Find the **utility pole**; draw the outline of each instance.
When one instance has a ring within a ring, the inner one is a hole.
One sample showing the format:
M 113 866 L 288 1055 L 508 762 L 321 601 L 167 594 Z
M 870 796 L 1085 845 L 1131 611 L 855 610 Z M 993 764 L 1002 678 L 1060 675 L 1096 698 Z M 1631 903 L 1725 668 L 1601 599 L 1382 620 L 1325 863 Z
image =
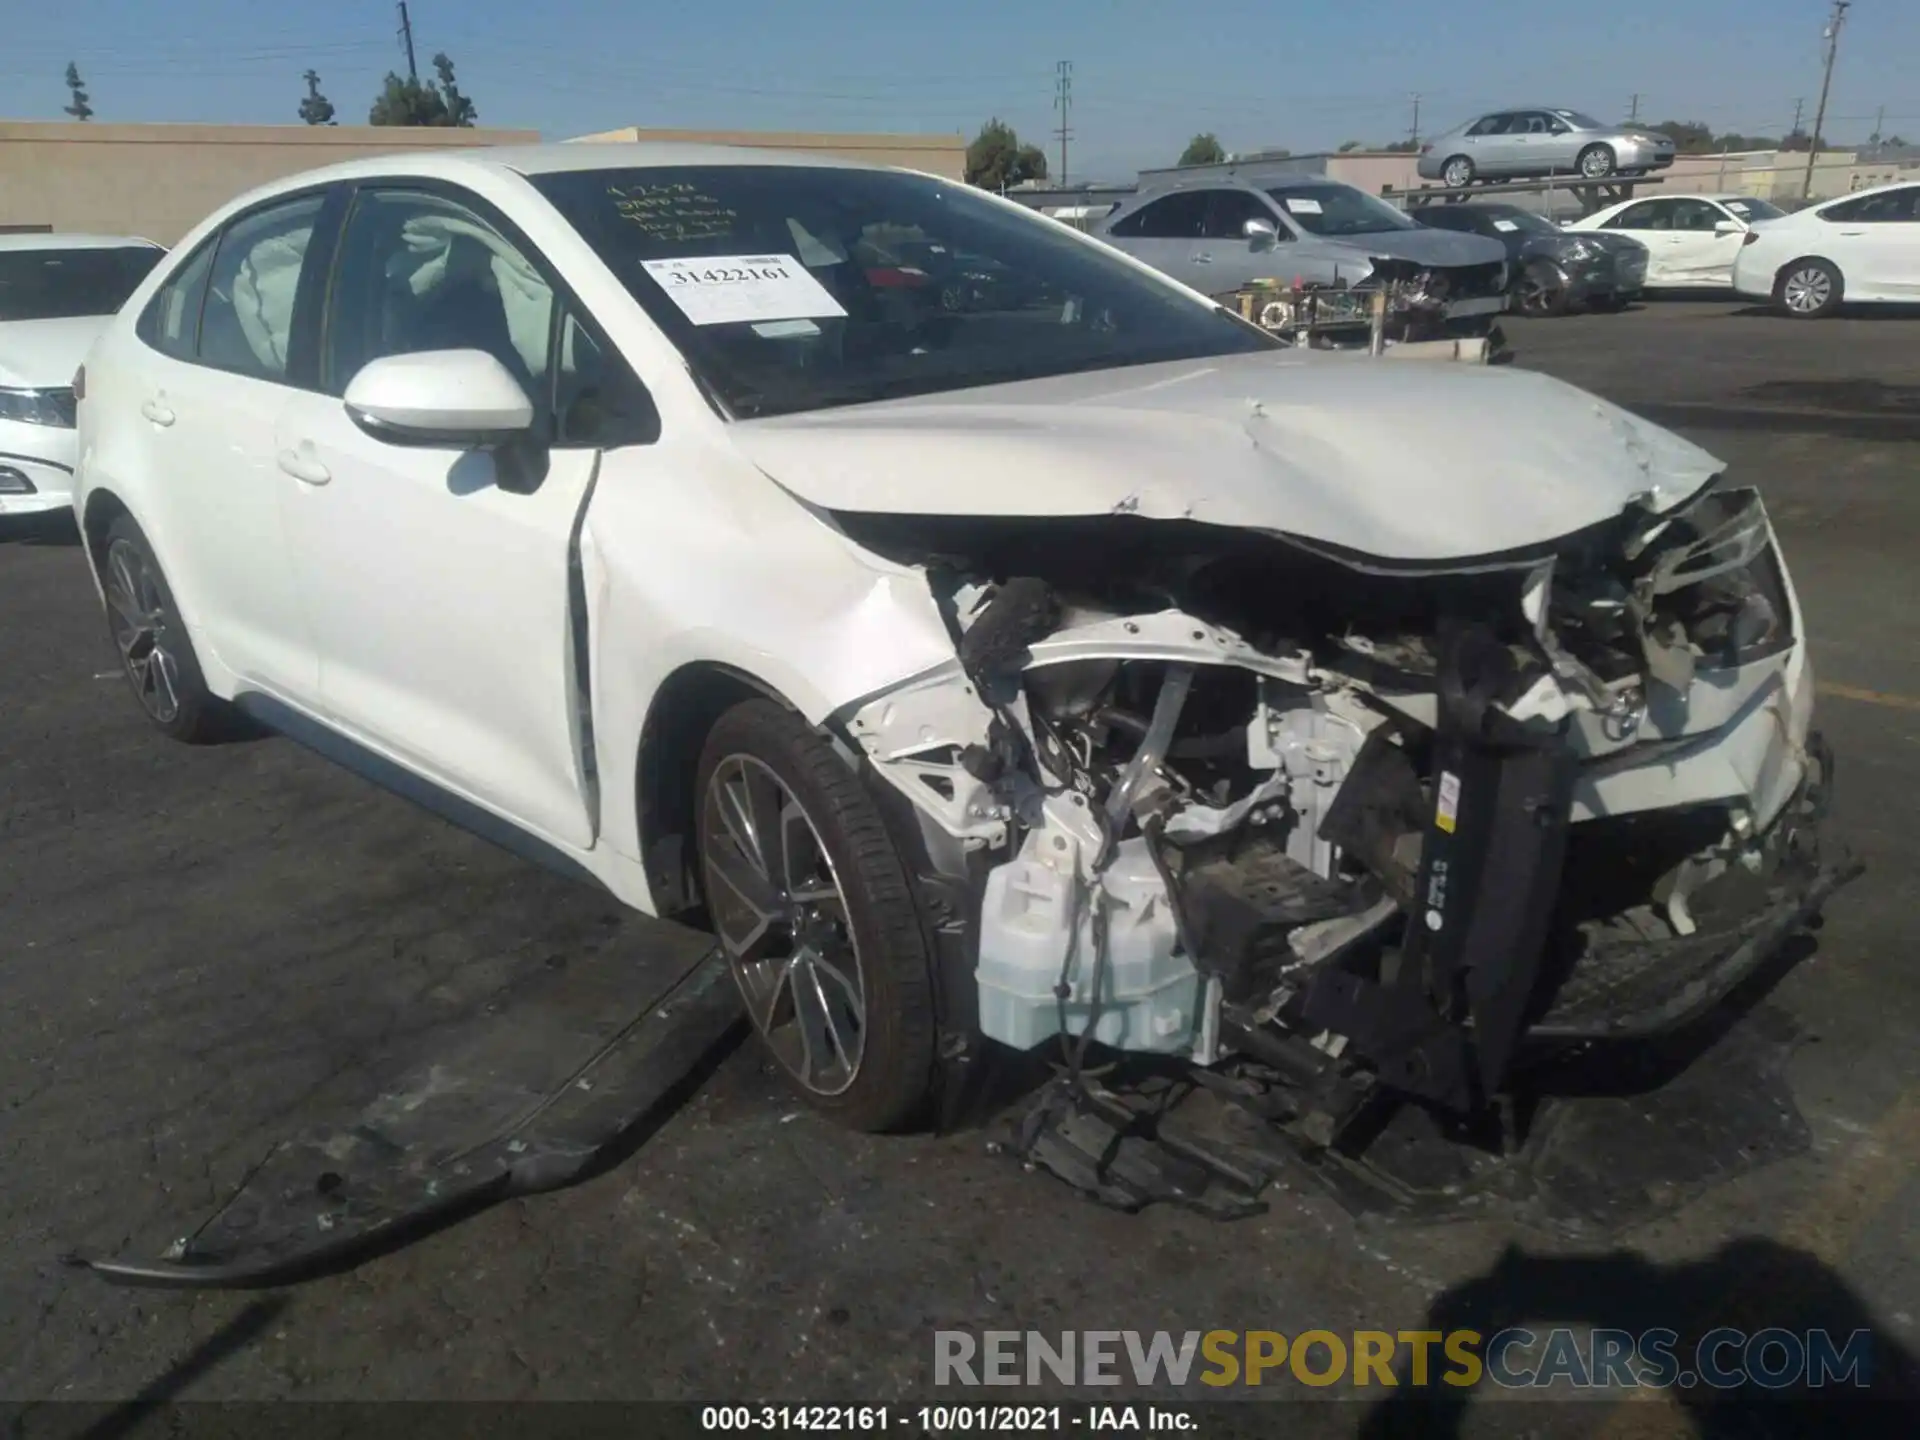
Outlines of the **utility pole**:
M 398 0 L 398 10 L 400 25 L 399 35 L 402 39 L 408 67 L 409 79 L 418 81 L 417 66 L 411 26 L 406 0 Z
M 1639 107 L 1641 96 L 1637 91 L 1631 96 L 1629 124 L 1636 124 L 1638 119 Z
M 1417 153 L 1419 149 L 1421 93 L 1415 92 L 1411 95 L 1412 107 L 1412 118 L 1409 138 L 1413 151 Z
M 1796 99 L 1795 114 L 1789 134 L 1800 134 L 1802 116 L 1804 107 L 1804 98 Z
M 1071 60 L 1059 60 L 1056 67 L 1057 78 L 1056 85 L 1055 107 L 1060 113 L 1060 122 L 1056 133 L 1060 147 L 1060 186 L 1065 187 L 1068 182 L 1068 141 L 1072 133 L 1069 127 L 1069 119 L 1071 103 L 1072 65 Z
M 1814 167 L 1828 99 L 1840 32 L 1851 0 L 1833 0 L 1832 16 L 1824 36 L 1827 46 L 1822 88 L 1816 112 L 1814 130 L 1809 140 L 1808 159 L 1803 185 L 1803 200 L 1810 198 Z
M 1871 143 L 1875 158 L 1878 159 L 1884 140 L 1884 104 L 1878 107 L 1874 129 L 1871 138 Z

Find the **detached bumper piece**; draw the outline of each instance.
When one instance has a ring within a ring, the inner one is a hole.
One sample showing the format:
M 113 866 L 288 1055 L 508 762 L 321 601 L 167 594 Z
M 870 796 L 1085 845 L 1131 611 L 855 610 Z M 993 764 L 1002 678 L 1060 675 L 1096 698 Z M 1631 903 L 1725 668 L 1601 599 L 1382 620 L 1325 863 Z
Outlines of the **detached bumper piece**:
M 493 1005 L 349 1123 L 316 1131 L 275 1147 L 220 1210 L 154 1260 L 65 1256 L 114 1284 L 171 1288 L 257 1288 L 297 1283 L 356 1264 L 508 1197 L 562 1188 L 619 1159 L 667 1118 L 744 1029 L 738 996 L 723 961 L 710 952 L 665 944 L 640 959 L 625 949 L 573 967 L 539 993 Z

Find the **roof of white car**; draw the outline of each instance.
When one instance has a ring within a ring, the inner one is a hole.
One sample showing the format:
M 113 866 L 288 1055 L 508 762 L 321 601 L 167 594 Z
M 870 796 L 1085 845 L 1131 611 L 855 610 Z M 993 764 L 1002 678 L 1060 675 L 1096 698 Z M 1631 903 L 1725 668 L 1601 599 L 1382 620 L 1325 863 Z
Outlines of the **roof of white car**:
M 480 169 L 506 169 L 526 176 L 573 171 L 701 165 L 706 166 L 776 165 L 780 166 L 883 169 L 892 167 L 816 153 L 694 143 L 633 143 L 589 141 L 582 142 L 410 152 L 355 159 L 289 177 L 260 188 L 263 192 L 306 185 L 319 181 L 399 175 L 425 175 L 451 178 Z
M 1823 208 L 1828 205 L 1855 199 L 1865 196 L 1896 190 L 1912 188 L 1920 183 L 1920 175 L 1860 189 L 1814 202 L 1814 208 Z
M 31 251 L 109 249 L 136 246 L 163 248 L 143 237 L 71 233 L 24 232 L 0 235 L 0 251 Z

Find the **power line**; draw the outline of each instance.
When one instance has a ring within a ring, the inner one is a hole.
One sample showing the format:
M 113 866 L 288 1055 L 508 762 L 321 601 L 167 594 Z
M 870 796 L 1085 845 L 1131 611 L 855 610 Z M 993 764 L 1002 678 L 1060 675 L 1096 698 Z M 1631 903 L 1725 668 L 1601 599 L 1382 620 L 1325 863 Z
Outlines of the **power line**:
M 1057 77 L 1054 103 L 1060 114 L 1060 123 L 1056 132 L 1060 147 L 1060 172 L 1059 183 L 1064 187 L 1068 182 L 1068 141 L 1072 132 L 1069 128 L 1069 118 L 1071 106 L 1072 61 L 1063 59 L 1058 62 L 1056 68 Z
M 1823 80 L 1812 134 L 1809 140 L 1808 159 L 1803 186 L 1803 200 L 1810 196 L 1815 159 L 1822 134 L 1840 32 L 1851 0 L 1833 0 L 1832 16 L 1824 37 L 1827 43 Z

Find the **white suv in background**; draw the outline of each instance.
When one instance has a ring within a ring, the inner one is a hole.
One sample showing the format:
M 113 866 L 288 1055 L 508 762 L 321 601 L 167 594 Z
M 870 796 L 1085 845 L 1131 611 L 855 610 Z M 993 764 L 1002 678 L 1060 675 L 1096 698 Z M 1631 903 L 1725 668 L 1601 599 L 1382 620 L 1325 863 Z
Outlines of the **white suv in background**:
M 0 235 L 0 516 L 56 510 L 70 506 L 75 453 L 74 374 L 101 328 L 166 253 L 161 246 L 136 238 L 62 234 Z
M 1733 286 L 1738 294 L 1769 300 L 1787 315 L 1816 319 L 1831 313 L 1843 302 L 1920 303 L 1920 182 L 1905 182 L 1872 188 L 1749 228 L 1734 261 Z

